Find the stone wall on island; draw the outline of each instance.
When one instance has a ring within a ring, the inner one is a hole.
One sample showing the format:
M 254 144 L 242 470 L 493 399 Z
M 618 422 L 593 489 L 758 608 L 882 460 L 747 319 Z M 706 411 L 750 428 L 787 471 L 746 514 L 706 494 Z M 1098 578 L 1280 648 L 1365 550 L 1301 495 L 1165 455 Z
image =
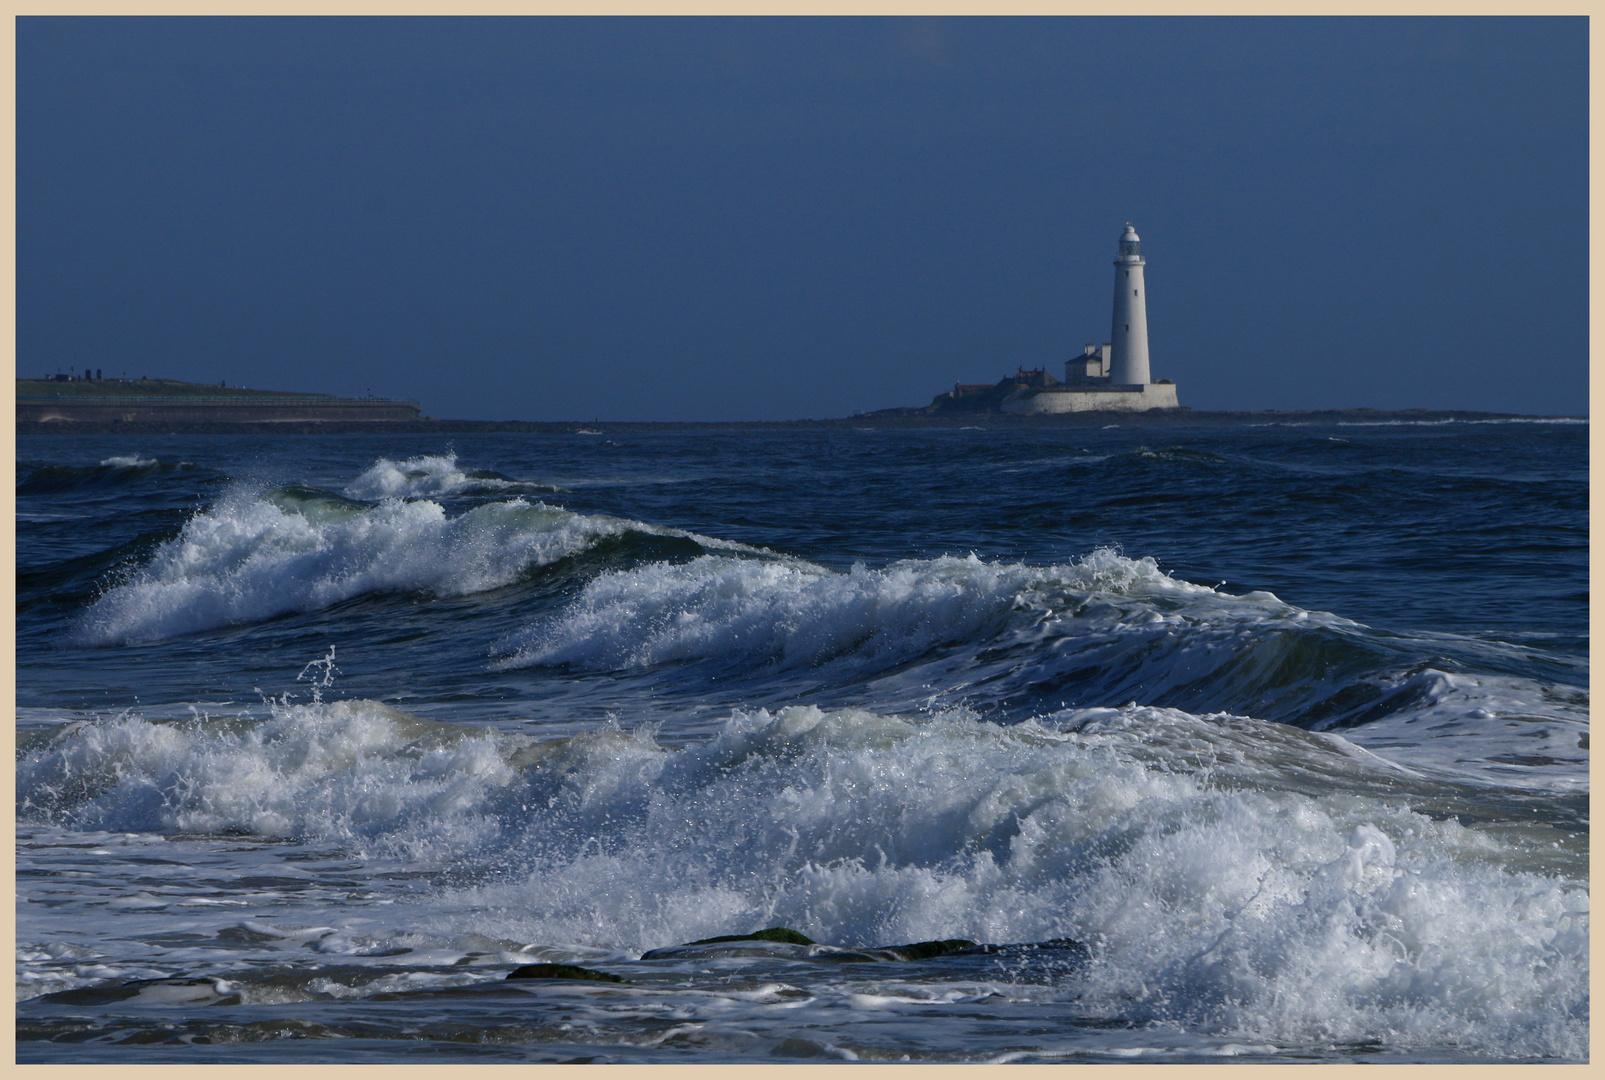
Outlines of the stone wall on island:
M 1110 410 L 1127 411 L 1146 411 L 1156 409 L 1175 409 L 1179 407 L 1176 386 L 1171 383 L 1150 383 L 1146 384 L 1072 388 L 1063 384 L 1043 389 L 1023 389 L 1009 396 L 1000 406 L 1001 411 L 1014 414 L 1031 415 Z

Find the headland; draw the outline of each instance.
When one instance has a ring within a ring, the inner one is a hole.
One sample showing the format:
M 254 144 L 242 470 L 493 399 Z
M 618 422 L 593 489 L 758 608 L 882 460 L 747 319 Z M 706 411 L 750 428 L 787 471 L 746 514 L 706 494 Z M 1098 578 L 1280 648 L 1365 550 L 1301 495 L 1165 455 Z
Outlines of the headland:
M 351 398 L 332 395 L 259 390 L 216 384 L 200 384 L 167 379 L 103 379 L 88 371 L 79 376 L 16 380 L 16 416 L 19 432 L 37 427 L 84 431 L 87 426 L 122 425 L 179 425 L 188 430 L 212 424 L 246 424 L 366 423 L 414 420 L 422 414 L 418 403 L 378 397 Z

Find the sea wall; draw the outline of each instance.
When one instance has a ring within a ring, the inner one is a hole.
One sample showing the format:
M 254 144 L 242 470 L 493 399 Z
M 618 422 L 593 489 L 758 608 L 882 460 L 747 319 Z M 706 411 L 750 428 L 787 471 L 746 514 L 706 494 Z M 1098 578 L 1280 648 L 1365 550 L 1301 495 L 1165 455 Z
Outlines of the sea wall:
M 1002 411 L 1015 414 L 1032 415 L 1093 411 L 1146 411 L 1156 409 L 1174 409 L 1179 407 L 1175 384 L 1169 383 L 1151 383 L 1137 386 L 1113 386 L 1079 389 L 1053 388 L 1041 390 L 1017 392 L 1001 404 Z

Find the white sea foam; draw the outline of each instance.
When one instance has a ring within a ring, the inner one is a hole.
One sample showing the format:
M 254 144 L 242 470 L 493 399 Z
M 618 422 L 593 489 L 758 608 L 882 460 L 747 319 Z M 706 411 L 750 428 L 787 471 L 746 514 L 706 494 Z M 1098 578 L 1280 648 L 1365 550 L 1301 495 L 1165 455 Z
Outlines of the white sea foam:
M 1225 710 L 1322 726 L 1362 723 L 1352 737 L 1391 758 L 1458 778 L 1509 785 L 1576 789 L 1587 785 L 1587 700 L 1585 691 L 1497 675 L 1453 675 L 1408 664 L 1392 640 L 1347 619 L 1286 604 L 1265 591 L 1236 596 L 1169 577 L 1150 559 L 1131 559 L 1103 548 L 1069 565 L 1038 567 L 947 557 L 838 572 L 798 561 L 765 561 L 710 554 L 683 564 L 660 563 L 600 575 L 563 612 L 542 619 L 501 643 L 496 668 L 560 665 L 611 671 L 687 661 L 713 663 L 761 678 L 777 670 L 817 669 L 821 678 L 879 673 L 870 686 L 877 707 L 906 708 L 929 701 L 1023 702 L 1039 714 L 1064 704 L 1177 703 L 1199 711 Z M 1524 734 L 1520 761 L 1511 756 L 1509 734 L 1515 728 Z
M 801 561 L 764 562 L 709 554 L 685 564 L 660 563 L 602 575 L 590 583 L 563 616 L 541 622 L 506 642 L 501 667 L 570 664 L 590 668 L 619 668 L 715 657 L 777 662 L 785 666 L 809 666 L 849 654 L 858 665 L 878 667 L 913 659 L 942 644 L 985 641 L 1005 630 L 1017 612 L 1032 611 L 1037 618 L 1070 593 L 1117 592 L 1127 595 L 1213 595 L 1213 591 L 1164 576 L 1151 559 L 1131 560 L 1103 548 L 1070 566 L 1042 567 L 985 562 L 973 556 L 901 561 L 876 570 L 859 564 L 844 574 Z
M 1510 1055 L 1587 1056 L 1587 883 L 1569 879 L 1563 863 L 1535 868 L 1495 830 L 1415 811 L 1411 779 L 1337 738 L 1247 720 L 1156 709 L 1087 710 L 1005 728 L 956 713 L 918 719 L 809 707 L 735 715 L 710 742 L 678 750 L 659 745 L 648 731 L 609 729 L 553 742 L 432 725 L 365 701 L 280 707 L 262 723 L 153 724 L 131 717 L 74 727 L 24 754 L 17 775 L 23 816 L 118 830 L 295 835 L 503 868 L 501 883 L 468 888 L 429 887 L 393 911 L 392 937 L 320 923 L 305 930 L 323 950 L 362 957 L 398 944 L 470 936 L 626 956 L 696 938 L 784 923 L 832 945 L 872 945 L 955 937 L 997 942 L 1074 938 L 1091 946 L 1091 959 L 1054 968 L 1051 986 L 1013 986 L 1004 973 L 973 992 L 1072 999 L 1087 1013 L 1257 1044 L 1308 1045 L 1367 1041 Z M 882 1004 L 844 992 L 833 1007 L 876 1010 L 930 997 L 926 988 L 878 983 Z
M 1012 594 L 1033 576 L 1025 567 L 990 566 L 976 560 L 944 559 L 871 570 L 859 565 L 843 575 L 802 561 L 765 562 L 721 556 L 705 556 L 683 565 L 662 563 L 598 577 L 562 617 L 543 623 L 506 644 L 512 654 L 498 666 L 511 667 L 570 663 L 591 668 L 618 668 L 709 657 L 773 659 L 789 665 L 811 665 L 850 650 L 868 660 L 916 655 L 939 643 L 968 640 L 996 627 L 1012 607 Z
M 602 735 L 568 750 L 522 845 L 539 859 L 527 880 L 458 898 L 485 911 L 483 932 L 532 940 L 574 941 L 631 949 L 781 923 L 828 942 L 858 945 L 962 936 L 985 941 L 1032 941 L 1066 936 L 1094 944 L 1094 960 L 1060 986 L 1091 1011 L 1278 1043 L 1362 1041 L 1385 1031 L 1390 1045 L 1455 1045 L 1475 1051 L 1580 1055 L 1586 1053 L 1587 891 L 1582 884 L 1498 868 L 1499 843 L 1456 823 L 1412 813 L 1398 799 L 1368 797 L 1339 782 L 1327 796 L 1277 791 L 1272 760 L 1240 769 L 1240 781 L 1258 771 L 1259 789 L 1213 783 L 1215 773 L 1144 763 L 1138 750 L 1155 732 L 1224 751 L 1208 720 L 1164 710 L 1127 710 L 1126 724 L 1092 733 L 1061 733 L 1029 723 L 1008 730 L 953 717 L 914 722 L 858 712 L 793 709 L 737 718 L 712 744 L 671 754 L 639 736 Z M 1328 744 L 1334 777 L 1353 761 L 1336 740 Z M 1300 764 L 1320 763 L 1322 749 L 1306 740 Z M 1319 740 L 1283 730 L 1277 738 Z
M 135 455 L 115 456 L 102 460 L 99 464 L 104 467 L 123 468 L 147 468 L 160 464 L 156 459 L 143 458 Z
M 48 746 L 26 756 L 18 769 L 19 815 L 49 815 L 76 827 L 158 833 L 218 833 L 233 831 L 266 837 L 307 837 L 340 840 L 358 848 L 369 842 L 418 854 L 467 849 L 484 840 L 488 827 L 481 816 L 488 793 L 516 776 L 492 737 L 481 732 L 426 721 L 371 701 L 276 705 L 269 717 L 258 720 L 197 720 L 158 724 L 130 714 L 104 721 L 73 724 L 59 732 Z
M 460 466 L 455 452 L 442 455 L 424 455 L 399 461 L 381 458 L 344 489 L 346 496 L 365 500 L 432 498 L 456 495 L 468 492 L 554 491 L 553 487 L 524 482 L 481 470 L 467 471 Z
M 499 644 L 498 668 L 569 664 L 588 669 L 619 669 L 673 662 L 706 661 L 761 670 L 819 667 L 824 675 L 884 672 L 873 684 L 877 704 L 904 708 L 937 692 L 947 701 L 1027 696 L 1048 709 L 1058 704 L 1053 687 L 1076 686 L 1085 704 L 1088 691 L 1101 703 L 1149 702 L 1190 690 L 1203 708 L 1253 712 L 1280 696 L 1308 705 L 1330 690 L 1338 664 L 1293 672 L 1285 659 L 1289 650 L 1320 634 L 1328 651 L 1365 650 L 1358 625 L 1332 615 L 1295 608 L 1262 591 L 1235 596 L 1166 576 L 1153 562 L 1099 549 L 1071 564 L 1039 567 L 952 557 L 898 562 L 876 570 L 859 565 L 844 574 L 802 562 L 767 562 L 711 555 L 678 565 L 661 563 L 600 575 L 559 615 L 544 618 Z
M 707 547 L 751 550 L 713 539 L 601 515 L 584 515 L 522 499 L 483 504 L 453 518 L 437 502 L 387 500 L 370 507 L 328 496 L 261 493 L 236 487 L 221 502 L 189 519 L 179 536 L 160 547 L 149 564 L 97 600 L 82 616 L 75 631 L 84 643 L 113 644 L 152 641 L 231 624 L 255 622 L 292 612 L 319 610 L 352 597 L 376 593 L 425 592 L 436 595 L 464 595 L 507 586 L 526 570 L 584 550 L 600 539 L 633 531 L 692 538 Z

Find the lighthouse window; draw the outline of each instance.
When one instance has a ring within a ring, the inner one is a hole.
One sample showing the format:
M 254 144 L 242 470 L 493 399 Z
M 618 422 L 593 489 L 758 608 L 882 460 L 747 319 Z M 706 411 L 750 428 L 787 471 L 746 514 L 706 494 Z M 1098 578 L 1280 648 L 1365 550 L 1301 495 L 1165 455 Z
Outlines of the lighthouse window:
M 1134 297 L 1138 295 L 1138 290 L 1134 289 L 1133 292 Z

